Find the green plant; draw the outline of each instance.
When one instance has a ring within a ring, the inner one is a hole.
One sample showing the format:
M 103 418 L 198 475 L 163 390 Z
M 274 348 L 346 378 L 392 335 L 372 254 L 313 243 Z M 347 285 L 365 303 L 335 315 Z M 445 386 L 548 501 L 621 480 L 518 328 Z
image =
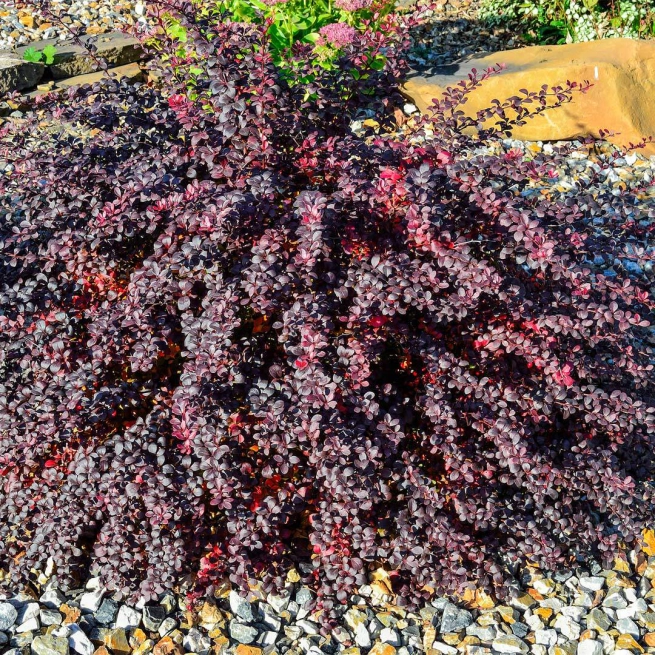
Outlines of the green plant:
M 513 0 L 507 2 L 499 0 L 483 0 L 478 17 L 489 24 L 514 23 L 526 41 L 539 44 L 588 41 L 601 38 L 616 37 L 644 38 L 655 35 L 655 3 L 651 0 Z
M 26 49 L 23 55 L 23 60 L 36 63 L 43 61 L 46 65 L 50 65 L 54 62 L 54 58 L 57 52 L 56 46 L 48 45 L 41 50 L 37 50 L 32 47 Z

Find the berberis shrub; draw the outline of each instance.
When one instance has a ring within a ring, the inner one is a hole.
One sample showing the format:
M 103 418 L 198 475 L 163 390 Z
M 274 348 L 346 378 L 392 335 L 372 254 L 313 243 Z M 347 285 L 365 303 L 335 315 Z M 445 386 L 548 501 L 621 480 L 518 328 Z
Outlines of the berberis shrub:
M 8 167 L 0 182 L 0 559 L 13 586 L 29 579 L 53 557 L 61 583 L 72 586 L 92 572 L 123 596 L 153 598 L 191 573 L 199 594 L 226 578 L 243 587 L 258 577 L 272 590 L 295 565 L 332 613 L 373 568 L 385 565 L 403 602 L 415 602 L 437 590 L 456 593 L 472 582 L 503 593 L 513 565 L 527 560 L 555 568 L 580 554 L 608 558 L 621 543 L 633 543 L 653 509 L 653 350 L 649 344 L 652 301 L 646 289 L 651 221 L 634 208 L 635 189 L 595 197 L 581 188 L 578 200 L 523 193 L 529 181 L 552 178 L 552 160 L 516 153 L 476 154 L 475 146 L 503 135 L 491 128 L 478 140 L 458 106 L 479 77 L 450 92 L 411 137 L 390 133 L 357 137 L 348 127 L 357 110 L 368 106 L 391 118 L 402 69 L 402 25 L 389 16 L 383 32 L 364 31 L 343 47 L 338 67 L 329 71 L 306 61 L 307 84 L 287 84 L 272 63 L 263 26 L 198 16 L 190 3 L 177 8 L 193 57 L 182 58 L 173 42 L 161 86 L 110 81 L 39 100 L 25 121 L 10 120 L 0 130 L 0 148 Z M 512 99 L 479 117 L 499 116 L 500 128 L 570 99 L 572 86 Z M 384 47 L 384 69 L 369 68 Z M 301 62 L 308 46 L 298 44 L 294 56 Z

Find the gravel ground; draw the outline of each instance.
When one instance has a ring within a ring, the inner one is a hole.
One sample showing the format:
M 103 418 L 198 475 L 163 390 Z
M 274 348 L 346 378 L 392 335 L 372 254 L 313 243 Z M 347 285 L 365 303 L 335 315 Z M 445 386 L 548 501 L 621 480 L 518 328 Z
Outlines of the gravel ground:
M 84 33 L 97 34 L 132 25 L 143 20 L 144 6 L 142 0 L 54 0 L 53 8 L 60 17 L 63 24 L 55 22 L 49 17 L 28 7 L 27 3 L 13 0 L 0 0 L 0 50 L 10 50 L 15 47 L 39 40 L 55 38 L 64 39 L 70 37 L 69 28 L 78 28 Z
M 634 655 L 655 653 L 655 558 L 632 552 L 624 559 L 617 559 L 612 569 L 574 567 L 569 571 L 546 576 L 532 568 L 521 574 L 522 590 L 505 604 L 497 604 L 486 594 L 477 591 L 475 607 L 438 597 L 414 614 L 396 605 L 383 576 L 361 589 L 344 608 L 338 626 L 326 635 L 320 635 L 320 613 L 312 610 L 313 593 L 300 584 L 297 572 L 290 573 L 283 595 L 267 595 L 254 588 L 246 600 L 227 587 L 192 610 L 181 596 L 168 591 L 156 603 L 129 605 L 113 600 L 94 578 L 85 587 L 65 593 L 59 590 L 55 575 L 44 576 L 29 590 L 16 595 L 0 597 L 0 652 L 15 655 L 101 655 L 133 653 L 137 655 L 182 655 L 187 652 L 200 655 L 450 655 Z

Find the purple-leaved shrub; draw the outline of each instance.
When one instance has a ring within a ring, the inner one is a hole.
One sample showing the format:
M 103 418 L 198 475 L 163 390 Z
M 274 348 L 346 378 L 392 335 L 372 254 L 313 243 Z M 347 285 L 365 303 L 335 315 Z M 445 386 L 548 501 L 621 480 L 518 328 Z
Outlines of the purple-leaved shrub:
M 0 153 L 11 171 L 0 178 L 0 556 L 14 586 L 54 559 L 61 583 L 72 585 L 92 572 L 123 596 L 153 598 L 192 573 L 199 594 L 226 577 L 243 588 L 255 577 L 276 589 L 295 564 L 331 612 L 380 564 L 393 572 L 394 588 L 404 603 L 414 603 L 432 592 L 460 592 L 472 582 L 503 595 L 516 562 L 558 567 L 580 554 L 609 558 L 621 543 L 633 543 L 653 510 L 653 352 L 648 321 L 654 312 L 645 273 L 653 212 L 635 214 L 635 189 L 595 197 L 586 189 L 567 200 L 520 194 L 530 180 L 547 179 L 568 148 L 529 159 L 519 153 L 477 155 L 474 148 L 502 137 L 502 130 L 572 96 L 575 84 L 508 100 L 478 117 L 499 116 L 499 127 L 470 136 L 458 105 L 488 72 L 449 92 L 416 130 L 431 127 L 430 139 L 388 134 L 359 138 L 348 129 L 353 115 L 368 102 L 390 117 L 403 71 L 401 25 L 362 34 L 344 48 L 337 70 L 324 70 L 306 61 L 307 84 L 288 84 L 272 64 L 263 27 L 198 16 L 193 5 L 179 2 L 177 9 L 195 57 L 183 58 L 176 43 L 162 44 L 170 56 L 159 87 L 109 81 L 37 100 L 24 122 L 11 119 L 0 128 Z M 42 128 L 50 119 L 66 123 L 75 132 Z M 386 63 L 382 71 L 368 67 L 384 47 Z

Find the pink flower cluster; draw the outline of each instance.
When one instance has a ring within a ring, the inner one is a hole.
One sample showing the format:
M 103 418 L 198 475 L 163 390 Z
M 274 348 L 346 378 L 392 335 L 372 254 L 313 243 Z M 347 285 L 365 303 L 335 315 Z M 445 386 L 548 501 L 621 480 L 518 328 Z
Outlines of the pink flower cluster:
M 262 0 L 262 2 L 268 6 L 273 6 L 286 3 L 289 0 Z
M 354 41 L 358 31 L 353 27 L 343 22 L 338 23 L 333 23 L 326 25 L 319 30 L 320 35 L 323 37 L 323 43 L 326 41 L 336 47 L 340 48 L 352 43 Z
M 371 0 L 335 0 L 335 6 L 340 9 L 347 11 L 357 11 L 362 9 L 367 8 L 371 5 Z

